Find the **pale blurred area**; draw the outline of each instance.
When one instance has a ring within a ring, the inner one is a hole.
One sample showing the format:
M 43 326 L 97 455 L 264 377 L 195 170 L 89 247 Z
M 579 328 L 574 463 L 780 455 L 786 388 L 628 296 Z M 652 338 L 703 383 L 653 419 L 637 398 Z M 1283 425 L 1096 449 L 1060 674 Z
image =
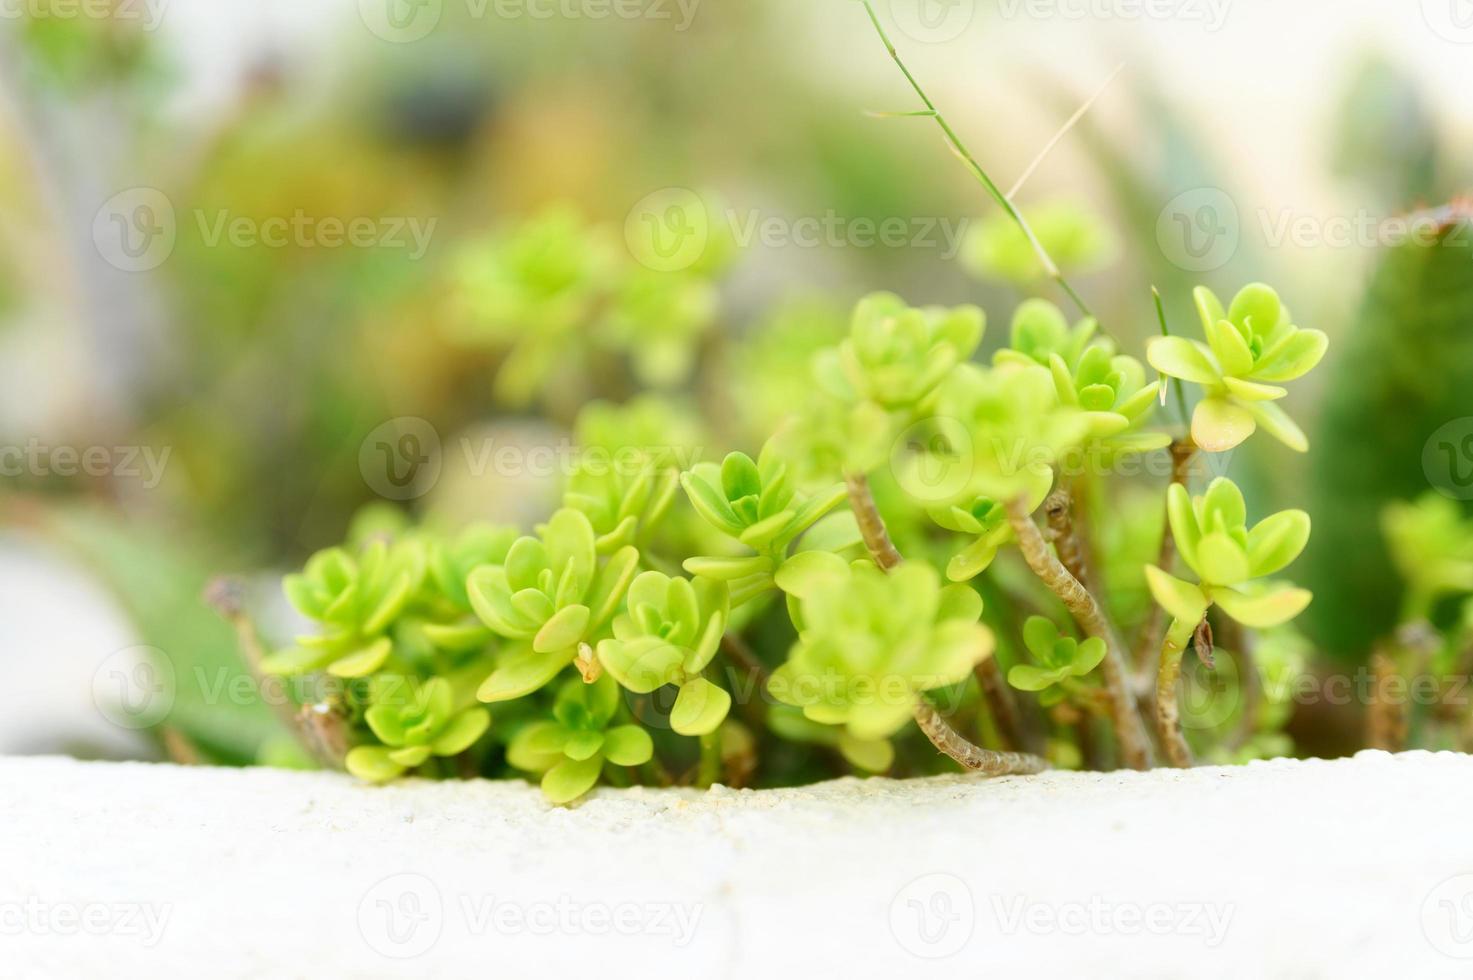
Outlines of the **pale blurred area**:
M 446 437 L 495 421 L 474 361 L 435 345 L 440 263 L 487 228 L 564 199 L 616 227 L 642 196 L 665 187 L 709 187 L 735 205 L 784 216 L 826 213 L 980 217 L 992 208 L 926 119 L 865 116 L 919 108 L 856 0 L 698 0 L 688 32 L 655 23 L 583 18 L 505 22 L 465 14 L 486 4 L 443 0 L 439 25 L 421 41 L 385 41 L 364 20 L 376 0 L 138 0 L 160 20 L 142 39 L 149 68 L 83 65 L 61 41 L 63 82 L 42 81 L 18 60 L 18 22 L 0 19 L 0 444 L 167 445 L 174 453 L 156 488 L 125 480 L 0 482 L 0 667 L 19 680 L 25 708 L 0 725 L 0 752 L 151 753 L 135 732 L 99 721 L 93 679 L 119 650 L 152 642 L 191 662 L 225 663 L 232 639 L 196 600 L 213 571 L 288 567 L 341 535 L 354 509 L 374 499 L 356 468 L 361 434 L 393 416 L 429 417 Z M 1359 298 L 1371 249 L 1264 241 L 1265 220 L 1389 214 L 1439 202 L 1410 197 L 1336 164 L 1359 73 L 1377 64 L 1369 90 L 1391 127 L 1369 142 L 1395 167 L 1408 144 L 1434 133 L 1440 168 L 1427 187 L 1465 187 L 1473 140 L 1473 27 L 1457 19 L 1463 0 L 1190 0 L 1184 3 L 958 0 L 937 14 L 941 0 L 874 0 L 902 57 L 1002 186 L 1039 164 L 1016 198 L 1023 206 L 1061 196 L 1090 201 L 1127 239 L 1121 269 L 1087 277 L 1082 285 L 1123 337 L 1142 338 L 1157 329 L 1142 298 L 1160 284 L 1180 315 L 1190 280 L 1159 254 L 1155 220 L 1174 195 L 1219 187 L 1242 213 L 1242 247 L 1208 277 L 1227 289 L 1266 274 L 1286 283 L 1301 324 L 1338 332 Z M 162 270 L 130 273 L 104 261 L 93 244 L 95 215 L 113 194 L 135 187 L 166 188 L 175 201 L 251 213 L 406 214 L 436 217 L 434 244 L 421 265 L 288 253 L 263 256 L 181 247 Z M 914 302 L 981 302 L 1001 330 L 1017 294 L 971 283 L 937 256 L 754 249 L 741 256 L 723 298 L 741 322 L 753 321 L 785 295 L 820 287 L 845 308 L 870 288 L 898 289 Z M 455 517 L 483 516 L 496 494 L 469 477 L 446 479 L 440 500 Z M 1043 161 L 1036 159 L 1072 113 L 1093 96 L 1089 110 Z M 546 488 L 502 491 L 524 504 Z M 200 742 L 232 742 L 206 724 Z

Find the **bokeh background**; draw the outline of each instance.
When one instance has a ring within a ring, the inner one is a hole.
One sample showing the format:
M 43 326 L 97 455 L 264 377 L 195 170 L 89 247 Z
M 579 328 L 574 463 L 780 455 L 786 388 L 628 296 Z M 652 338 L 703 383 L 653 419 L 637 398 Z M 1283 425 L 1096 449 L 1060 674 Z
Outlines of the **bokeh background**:
M 558 445 L 584 402 L 655 388 L 724 422 L 711 445 L 747 447 L 802 381 L 807 352 L 834 335 L 859 295 L 888 288 L 916 303 L 977 303 L 990 313 L 994 345 L 1020 298 L 1049 288 L 1009 255 L 994 208 L 924 119 L 873 115 L 917 108 L 856 0 L 123 0 L 82 4 L 25 0 L 0 12 L 0 651 L 10 686 L 0 721 L 0 752 L 158 758 L 173 731 L 213 761 L 270 761 L 281 736 L 268 705 L 219 693 L 241 670 L 233 631 L 200 597 L 216 573 L 244 574 L 259 616 L 283 621 L 278 576 L 390 506 L 448 525 L 480 517 L 532 520 L 553 502 L 555 482 L 478 465 L 467 445 Z M 1319 595 L 1307 626 L 1319 663 L 1356 663 L 1395 621 L 1399 589 L 1377 527 L 1383 504 L 1435 489 L 1467 506 L 1473 463 L 1473 234 L 1429 248 L 1400 240 L 1399 215 L 1466 227 L 1473 139 L 1473 10 L 1466 0 L 875 0 L 890 36 L 980 160 L 1016 200 L 1078 263 L 1076 283 L 1114 334 L 1134 348 L 1157 330 L 1149 289 L 1160 288 L 1171 320 L 1194 331 L 1190 288 L 1273 281 L 1305 325 L 1331 334 L 1331 361 L 1288 402 L 1316 442 L 1307 458 L 1265 446 L 1230 461 L 1267 508 L 1309 505 L 1317 527 L 1302 573 Z M 530 255 L 551 264 L 609 261 L 634 269 L 595 356 L 575 360 L 557 321 L 485 327 L 486 282 Z M 670 266 L 643 235 L 691 193 L 712 207 L 697 258 Z M 170 684 L 168 717 L 140 719 L 109 708 L 118 692 Z M 429 477 L 387 480 L 381 445 L 427 461 Z M 735 383 L 704 384 L 713 364 Z

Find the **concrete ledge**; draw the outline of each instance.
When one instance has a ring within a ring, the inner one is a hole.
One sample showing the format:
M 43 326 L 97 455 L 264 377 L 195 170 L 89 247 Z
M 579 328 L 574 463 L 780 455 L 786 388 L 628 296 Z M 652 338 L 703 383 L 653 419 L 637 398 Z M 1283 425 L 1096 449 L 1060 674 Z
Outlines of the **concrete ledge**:
M 407 783 L 375 790 L 338 775 L 0 758 L 0 971 L 9 977 L 113 976 L 520 977 L 576 969 L 586 977 L 921 976 L 1466 977 L 1473 969 L 1473 758 L 1457 755 L 1364 753 L 1353 760 L 1261 763 L 1241 768 L 976 780 L 960 776 L 908 782 L 845 780 L 794 791 L 601 791 L 574 810 L 553 810 L 522 783 Z

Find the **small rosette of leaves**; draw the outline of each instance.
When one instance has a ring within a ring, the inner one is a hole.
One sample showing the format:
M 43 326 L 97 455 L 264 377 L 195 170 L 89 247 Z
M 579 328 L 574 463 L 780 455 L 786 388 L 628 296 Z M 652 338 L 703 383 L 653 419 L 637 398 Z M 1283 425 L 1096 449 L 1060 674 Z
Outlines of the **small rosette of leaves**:
M 1157 602 L 1180 623 L 1193 627 L 1215 603 L 1226 615 L 1250 628 L 1265 629 L 1286 623 L 1306 608 L 1313 596 L 1306 590 L 1285 585 L 1264 585 L 1255 581 L 1274 574 L 1294 562 L 1308 542 L 1311 521 L 1307 513 L 1297 510 L 1280 511 L 1248 529 L 1243 494 L 1231 480 L 1218 477 L 1203 496 L 1192 498 L 1181 484 L 1172 484 L 1168 492 L 1168 519 L 1179 555 L 1200 581 L 1193 585 L 1149 564 L 1145 569 L 1149 586 Z
M 509 550 L 504 563 L 479 566 L 469 576 L 467 588 L 473 610 L 495 634 L 520 643 L 487 678 L 477 694 L 483 702 L 496 702 L 521 697 L 544 686 L 577 655 L 579 644 L 595 640 L 620 604 L 638 566 L 638 551 L 625 546 L 606 558 L 599 557 L 594 529 L 584 513 L 566 508 L 557 511 L 536 537 L 520 537 Z
M 968 360 L 979 346 L 986 325 L 982 310 L 969 306 L 947 309 L 938 307 L 912 308 L 893 293 L 875 293 L 860 301 L 853 315 L 849 336 L 836 348 L 821 354 L 815 363 L 817 380 L 827 392 L 845 402 L 870 401 L 891 412 L 913 410 L 922 405 L 954 367 Z
M 637 576 L 629 589 L 625 611 L 613 620 L 614 637 L 600 641 L 597 651 L 600 663 L 625 689 L 644 695 L 668 684 L 680 687 L 669 718 L 672 729 L 682 735 L 698 736 L 713 732 L 726 717 L 731 705 L 730 694 L 701 675 L 719 649 L 730 608 L 726 584 L 706 579 L 689 580 L 652 571 Z
M 1055 467 L 1067 453 L 1082 446 L 1090 431 L 1089 420 L 1077 407 L 1062 404 L 1049 369 L 1033 364 L 1011 363 L 989 369 L 967 364 L 957 369 L 940 392 L 937 412 L 941 418 L 954 421 L 966 445 L 948 447 L 947 451 L 970 469 L 962 498 L 969 502 L 979 496 L 1001 501 L 1021 499 L 1034 510 L 1053 487 Z M 932 465 L 919 458 L 910 464 L 918 467 Z
M 321 633 L 297 637 L 297 646 L 268 657 L 262 667 L 269 673 L 292 675 L 324 670 L 335 676 L 347 678 L 365 677 L 384 666 L 394 649 L 388 631 L 415 598 L 426 578 L 427 560 L 422 540 L 404 539 L 391 543 L 379 536 L 368 541 L 355 555 L 343 548 L 331 548 L 311 556 L 302 572 L 286 576 L 282 584 L 287 599 L 302 615 L 322 625 Z
M 480 705 L 457 706 L 454 689 L 447 679 L 436 677 L 423 682 L 396 675 L 378 675 L 371 685 L 370 705 L 365 712 L 365 722 L 381 744 L 354 747 L 346 756 L 346 767 L 351 774 L 372 782 L 385 782 L 423 764 L 433 756 L 452 757 L 464 752 L 478 741 L 490 726 L 490 713 Z
M 1193 293 L 1207 343 L 1174 336 L 1153 339 L 1146 354 L 1151 365 L 1166 375 L 1200 385 L 1204 395 L 1193 413 L 1191 432 L 1196 445 L 1209 452 L 1223 452 L 1238 446 L 1260 427 L 1296 452 L 1307 452 L 1309 442 L 1300 428 L 1276 403 L 1288 394 L 1281 384 L 1304 376 L 1324 357 L 1329 341 L 1322 331 L 1298 328 L 1277 293 L 1267 285 L 1256 283 L 1243 287 L 1227 309 L 1210 289 L 1199 287 Z
M 530 723 L 515 734 L 507 747 L 507 760 L 514 768 L 541 775 L 541 787 L 547 801 L 561 805 L 576 800 L 595 786 L 605 765 L 639 766 L 653 757 L 653 743 L 648 733 L 636 724 L 613 725 L 620 705 L 619 685 L 607 675 L 590 684 L 573 677 L 559 689 L 552 711 L 553 719 Z
M 767 689 L 781 702 L 801 708 L 810 721 L 842 726 L 857 740 L 889 738 L 910 720 L 924 692 L 963 681 L 979 661 L 992 654 L 993 636 L 979 621 L 983 601 L 969 586 L 943 585 L 939 574 L 925 562 L 906 562 L 887 575 L 869 562 L 849 565 L 836 555 L 808 551 L 786 564 L 779 574 L 779 586 L 798 600 L 800 633 L 786 663 L 773 673 Z
M 997 352 L 993 362 L 1000 365 L 1011 363 L 1037 364 L 1050 370 L 1061 405 L 1081 409 L 1088 423 L 1091 455 L 1105 466 L 1121 455 L 1157 450 L 1171 444 L 1169 434 L 1138 431 L 1154 411 L 1162 384 L 1158 381 L 1147 383 L 1144 365 L 1131 356 L 1116 354 L 1110 341 L 1096 338 L 1097 322 L 1088 316 L 1071 328 L 1060 309 L 1045 300 L 1029 300 L 1019 306 L 1012 323 L 1011 346 Z
M 770 575 L 795 540 L 845 499 L 845 488 L 839 484 L 811 496 L 796 492 L 790 468 L 779 457 L 772 443 L 767 444 L 756 463 L 744 453 L 732 453 L 720 464 L 700 463 L 682 476 L 681 482 L 696 512 L 715 529 L 756 553 L 745 557 L 699 557 L 686 560 L 683 567 L 693 575 L 735 583 L 741 580 L 770 584 Z
M 1082 642 L 1061 634 L 1053 622 L 1041 616 L 1033 616 L 1026 621 L 1023 631 L 1024 644 L 1035 663 L 1013 665 L 1008 674 L 1008 683 L 1019 690 L 1040 693 L 1040 701 L 1046 706 L 1059 703 L 1067 696 L 1071 687 L 1094 671 L 1104 660 L 1107 650 L 1105 642 L 1099 638 L 1089 638 Z

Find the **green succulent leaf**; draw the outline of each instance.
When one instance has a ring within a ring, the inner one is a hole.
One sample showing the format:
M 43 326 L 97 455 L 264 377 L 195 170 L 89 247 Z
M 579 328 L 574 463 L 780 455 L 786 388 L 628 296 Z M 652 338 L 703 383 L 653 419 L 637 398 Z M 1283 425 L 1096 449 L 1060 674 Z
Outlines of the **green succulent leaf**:
M 403 773 L 407 767 L 391 759 L 391 750 L 380 746 L 359 746 L 350 750 L 345 759 L 345 765 L 349 773 L 360 779 L 375 783 L 383 783 L 393 780 Z
M 591 790 L 597 782 L 602 768 L 603 758 L 596 754 L 584 760 L 564 759 L 546 772 L 541 781 L 541 788 L 546 799 L 555 806 L 573 802 Z
M 703 735 L 713 731 L 724 721 L 731 705 L 731 697 L 728 692 L 706 679 L 698 677 L 692 679 L 681 686 L 670 715 L 671 728 L 681 735 L 696 736 Z

